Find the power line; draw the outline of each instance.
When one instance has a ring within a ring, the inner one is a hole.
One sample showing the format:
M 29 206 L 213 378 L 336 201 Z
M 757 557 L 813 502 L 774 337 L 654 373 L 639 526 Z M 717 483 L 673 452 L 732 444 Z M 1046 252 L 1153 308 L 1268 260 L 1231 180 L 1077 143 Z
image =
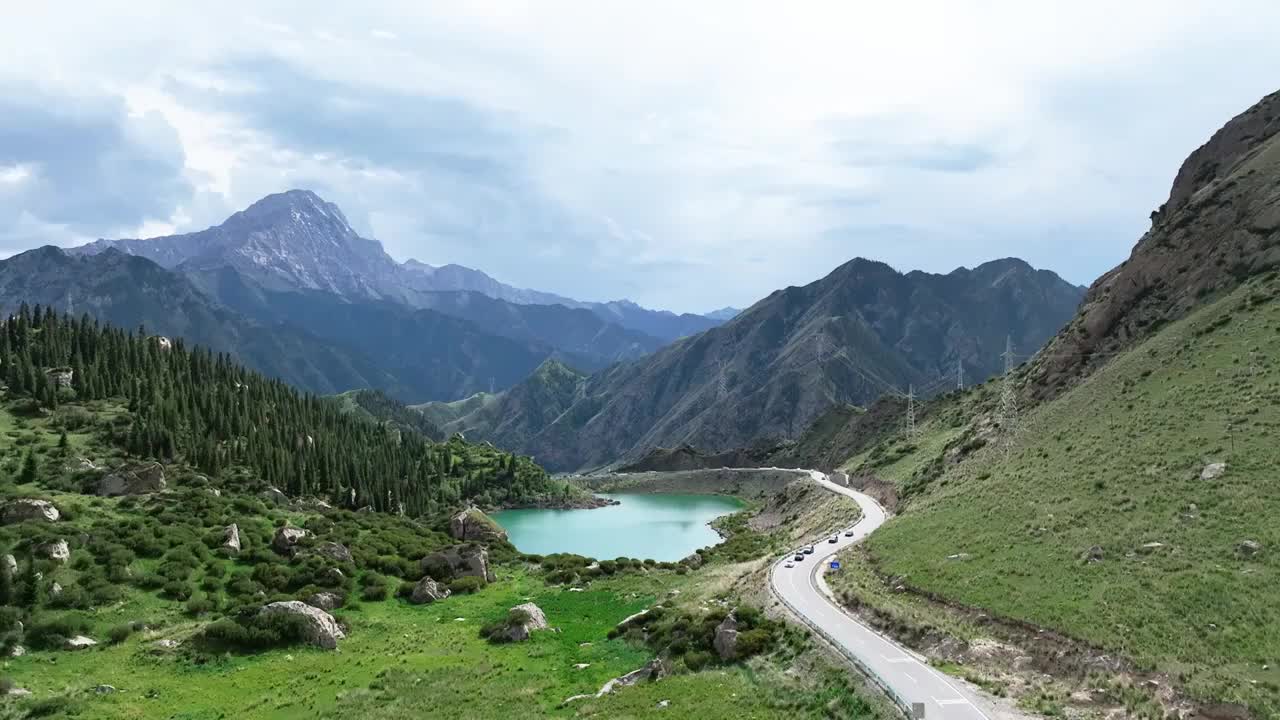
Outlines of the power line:
M 1000 405 L 999 421 L 1001 432 L 1005 434 L 1006 441 L 1011 440 L 1017 411 L 1016 402 L 1016 396 L 1013 385 L 1014 354 L 1012 347 L 1011 337 L 1007 336 L 1006 341 L 1006 349 L 1003 355 L 1005 362 L 1005 372 L 1003 378 Z
M 961 358 L 957 357 L 956 368 L 956 374 L 957 390 L 962 391 L 964 390 L 964 378 L 962 360 Z
M 906 397 L 907 401 L 907 436 L 909 440 L 914 440 L 916 436 L 916 420 L 915 397 L 914 386 L 909 385 Z

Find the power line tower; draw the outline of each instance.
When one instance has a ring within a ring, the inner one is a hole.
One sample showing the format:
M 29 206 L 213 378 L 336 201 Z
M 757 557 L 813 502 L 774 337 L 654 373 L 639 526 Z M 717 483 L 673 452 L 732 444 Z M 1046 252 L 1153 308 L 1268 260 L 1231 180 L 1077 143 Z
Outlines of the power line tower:
M 906 433 L 909 440 L 914 440 L 916 436 L 916 412 L 914 386 L 910 384 L 906 396 L 907 401 L 906 426 Z
M 1014 355 L 1010 336 L 1006 339 L 1006 349 L 1003 355 L 1005 362 L 1005 371 L 1002 384 L 999 421 L 1002 433 L 1008 441 L 1012 436 L 1017 413 L 1016 396 L 1013 385 L 1012 371 L 1014 367 Z
M 726 364 L 722 358 L 718 363 L 717 392 L 717 400 L 723 400 L 727 394 L 727 387 Z
M 964 390 L 964 377 L 962 359 L 957 357 L 956 370 L 957 390 L 962 391 Z

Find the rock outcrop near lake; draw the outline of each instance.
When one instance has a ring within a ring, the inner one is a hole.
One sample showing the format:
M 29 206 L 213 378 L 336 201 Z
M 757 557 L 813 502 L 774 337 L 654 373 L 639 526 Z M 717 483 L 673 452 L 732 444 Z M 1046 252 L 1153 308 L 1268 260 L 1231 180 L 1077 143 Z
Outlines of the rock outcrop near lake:
M 306 619 L 307 634 L 305 640 L 310 644 L 325 649 L 336 649 L 338 640 L 345 638 L 343 630 L 329 613 L 300 601 L 283 601 L 269 604 L 259 611 L 259 616 L 269 616 L 278 614 L 298 616 Z
M 457 540 L 491 543 L 507 541 L 508 537 L 507 532 L 491 518 L 479 509 L 472 507 L 460 512 L 450 519 L 450 535 Z

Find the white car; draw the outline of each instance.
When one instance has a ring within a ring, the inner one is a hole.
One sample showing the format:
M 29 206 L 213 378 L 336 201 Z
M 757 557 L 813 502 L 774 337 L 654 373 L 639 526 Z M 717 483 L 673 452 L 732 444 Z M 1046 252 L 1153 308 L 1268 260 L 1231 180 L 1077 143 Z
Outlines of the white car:
M 789 561 L 785 563 L 785 567 L 788 568 L 794 568 L 794 563 L 790 561 Z

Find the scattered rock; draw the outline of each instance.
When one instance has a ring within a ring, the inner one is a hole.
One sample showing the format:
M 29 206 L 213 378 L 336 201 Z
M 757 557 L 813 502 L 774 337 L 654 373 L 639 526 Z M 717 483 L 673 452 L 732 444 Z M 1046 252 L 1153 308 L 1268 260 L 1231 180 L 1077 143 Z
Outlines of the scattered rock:
M 735 659 L 738 634 L 738 624 L 734 613 L 730 612 L 728 616 L 716 627 L 713 643 L 714 648 L 721 659 L 727 661 Z
M 1164 544 L 1160 542 L 1148 542 L 1138 548 L 1138 552 L 1142 554 L 1151 554 L 1161 550 L 1164 546 Z
M 602 687 L 597 693 L 596 698 L 611 693 L 616 689 L 635 685 L 642 681 L 660 679 L 664 674 L 664 668 L 660 659 L 656 658 L 643 667 L 607 682 Z
M 695 552 L 679 561 L 683 564 L 687 566 L 691 569 L 699 569 L 704 563 L 704 557 L 699 553 Z
M 154 340 L 161 351 L 168 351 L 172 349 L 172 342 L 167 336 L 153 336 Z
M 578 670 L 586 669 L 586 668 L 590 667 L 590 663 L 576 663 L 573 667 Z
M 349 549 L 340 543 L 332 542 L 324 542 L 317 545 L 313 550 L 313 552 L 336 562 L 341 562 L 350 563 L 354 562 L 353 557 Z
M 119 468 L 101 478 L 98 485 L 97 494 L 106 497 L 149 494 L 164 491 L 167 486 L 163 466 L 157 462 L 139 463 Z
M 30 690 L 23 688 L 13 688 L 8 691 L 7 695 L 10 697 L 28 697 L 32 695 L 32 692 Z
M 55 582 L 50 586 L 49 594 L 51 598 L 56 598 L 62 595 L 63 591 L 63 587 L 57 582 Z
M 221 544 L 221 548 L 231 553 L 239 553 L 242 548 L 240 536 L 237 524 L 234 523 L 224 528 L 223 535 L 223 540 Z
M 220 489 L 213 487 L 206 487 L 205 491 L 214 497 L 221 497 L 222 495 Z
M 301 616 L 308 620 L 307 642 L 323 649 L 336 649 L 338 639 L 343 639 L 345 635 L 335 619 L 325 611 L 295 600 L 271 603 L 259 610 L 259 616 L 282 614 Z
M 95 687 L 94 692 L 101 695 L 104 694 L 111 694 L 117 692 L 115 687 L 107 684 L 103 684 Z
M 1237 546 L 1237 552 L 1244 557 L 1252 557 L 1258 554 L 1262 549 L 1261 543 L 1255 540 L 1247 539 L 1240 542 Z
M 649 616 L 651 609 L 647 608 L 630 616 L 629 616 L 618 623 L 616 627 L 621 630 L 626 628 L 634 622 Z
M 1225 473 L 1228 465 L 1224 462 L 1208 463 L 1203 469 L 1200 475 L 1201 480 L 1213 480 L 1219 478 Z
M 62 649 L 72 651 L 91 648 L 99 644 L 94 640 L 81 634 L 65 641 Z
M 18 567 L 16 559 L 12 554 L 5 554 L 0 560 L 0 572 L 3 572 L 12 576 L 13 574 L 17 572 Z
M 288 504 L 288 497 L 281 491 L 274 487 L 270 487 L 259 494 L 263 499 L 270 504 L 280 506 Z
M 670 701 L 665 699 L 658 702 L 657 708 L 662 709 L 669 707 Z
M 0 511 L 0 522 L 7 524 L 12 524 L 30 520 L 38 520 L 48 522 L 56 522 L 60 517 L 60 513 L 54 505 L 48 501 L 35 499 L 24 498 L 10 501 Z
M 20 657 L 26 655 L 26 650 L 23 646 L 19 645 L 15 645 L 9 650 L 8 656 L 13 658 Z
M 285 555 L 291 555 L 299 542 L 311 534 L 307 530 L 290 526 L 284 526 L 277 529 L 272 541 L 272 548 L 278 553 Z
M 151 644 L 153 648 L 160 651 L 169 651 L 177 649 L 180 645 L 178 641 L 171 639 L 161 639 Z
M 489 566 L 487 550 L 483 546 L 472 544 L 466 544 L 448 547 L 424 557 L 420 565 L 426 574 L 442 579 L 453 577 L 465 577 L 469 576 L 480 577 L 491 583 L 495 580 L 495 575 Z
M 968 553 L 958 553 L 947 556 L 947 559 L 953 561 L 968 561 L 972 556 Z
M 1095 545 L 1088 549 L 1082 556 L 1082 560 L 1089 564 L 1092 564 L 1102 562 L 1104 558 L 1104 551 L 1101 546 Z
M 302 512 L 324 512 L 333 510 L 333 506 L 324 500 L 316 498 L 302 498 L 290 504 L 291 509 Z
M 342 607 L 343 603 L 343 598 L 336 593 L 330 592 L 319 592 L 308 597 L 305 602 L 311 606 L 322 610 L 329 611 Z
M 437 582 L 429 576 L 422 578 L 415 586 L 410 597 L 410 601 L 415 604 L 426 604 L 447 598 L 450 594 L 450 590 Z
M 459 540 L 491 543 L 508 540 L 508 535 L 497 523 L 477 508 L 470 507 L 453 516 L 450 521 L 450 535 Z
M 549 629 L 549 625 L 544 613 L 538 606 L 532 603 L 525 603 L 511 608 L 512 611 L 521 611 L 528 617 L 522 622 L 508 626 L 506 633 L 507 639 L 513 642 L 520 642 L 528 639 L 532 631 Z
M 55 562 L 64 563 L 68 561 L 70 556 L 70 552 L 68 544 L 65 538 L 37 545 L 34 549 L 37 554 L 44 556 Z

